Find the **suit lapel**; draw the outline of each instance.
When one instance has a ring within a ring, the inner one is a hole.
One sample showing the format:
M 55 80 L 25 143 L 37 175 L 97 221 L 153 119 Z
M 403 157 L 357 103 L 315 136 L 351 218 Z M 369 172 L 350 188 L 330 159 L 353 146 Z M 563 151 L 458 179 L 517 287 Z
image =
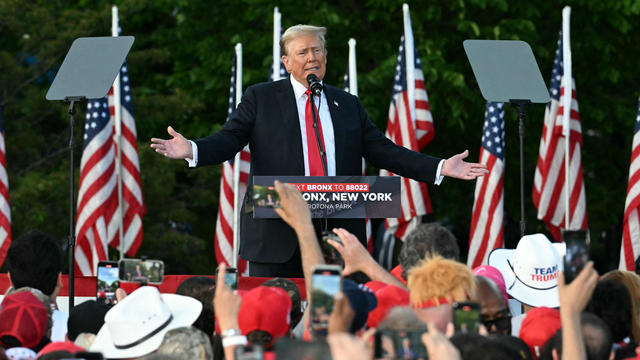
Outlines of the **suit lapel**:
M 340 102 L 337 98 L 337 90 L 329 86 L 324 86 L 325 95 L 327 99 L 327 104 L 330 113 L 334 131 L 335 149 L 336 175 L 343 174 L 342 161 L 344 157 L 344 148 L 346 141 L 346 136 L 347 136 L 343 121 L 344 116 L 340 108 Z
M 277 91 L 277 100 L 282 116 L 282 123 L 285 127 L 284 132 L 290 135 L 290 149 L 291 159 L 282 159 L 282 161 L 293 161 L 292 165 L 295 169 L 294 173 L 304 175 L 304 169 L 303 148 L 302 144 L 300 124 L 298 116 L 296 100 L 291 83 L 288 77 L 276 82 Z

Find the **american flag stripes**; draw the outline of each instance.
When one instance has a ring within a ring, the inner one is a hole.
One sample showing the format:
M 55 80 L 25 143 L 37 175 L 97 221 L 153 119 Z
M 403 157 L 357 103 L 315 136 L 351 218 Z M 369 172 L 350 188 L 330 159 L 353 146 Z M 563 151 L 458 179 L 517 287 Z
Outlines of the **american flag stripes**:
M 390 107 L 388 115 L 388 122 L 385 135 L 397 144 L 405 147 L 411 150 L 418 151 L 434 138 L 434 128 L 422 71 L 419 58 L 415 49 L 414 56 L 415 99 L 414 104 L 410 103 L 407 85 L 406 56 L 405 51 L 406 47 L 414 48 L 413 42 L 406 42 L 406 38 L 402 36 L 398 54 Z M 402 217 L 398 219 L 386 219 L 387 227 L 394 228 L 394 235 L 399 238 L 403 238 L 417 223 L 414 219 L 432 212 L 430 200 L 426 184 L 403 177 L 401 184 Z M 386 170 L 381 170 L 380 176 L 392 176 L 393 174 Z M 415 118 L 412 117 L 411 107 L 415 107 Z
M 83 276 L 95 275 L 98 261 L 108 259 L 108 244 L 119 249 L 119 222 L 123 221 L 124 250 L 128 256 L 134 256 L 141 244 L 143 235 L 142 216 L 145 212 L 140 176 L 140 169 L 137 151 L 137 133 L 134 119 L 130 83 L 126 62 L 120 69 L 121 119 L 121 166 L 117 166 L 116 155 L 118 143 L 114 130 L 115 124 L 115 114 L 113 88 L 109 91 L 108 97 L 88 101 L 85 127 L 83 153 L 81 160 L 76 225 L 76 249 L 75 254 L 76 268 Z M 122 207 L 124 216 L 120 215 L 117 186 L 120 168 L 122 172 Z
M 467 263 L 469 267 L 473 268 L 487 263 L 488 256 L 492 249 L 503 247 L 503 219 L 504 215 L 503 206 L 504 193 L 503 189 L 504 177 L 505 143 L 505 128 L 503 103 L 487 102 L 486 107 L 481 146 L 479 158 L 481 163 L 486 165 L 490 173 L 477 179 L 475 191 L 470 233 L 469 253 Z
M 638 210 L 640 209 L 640 110 L 640 98 L 636 120 L 632 145 L 632 151 L 630 163 L 629 176 L 625 207 L 623 227 L 623 235 L 621 248 L 619 269 L 624 270 L 635 271 L 635 259 L 640 255 L 640 215 Z
M 538 218 L 544 221 L 555 239 L 560 241 L 560 228 L 577 229 L 587 229 L 586 199 L 582 174 L 581 157 L 582 138 L 574 80 L 571 77 L 572 87 L 570 92 L 565 91 L 563 84 L 564 75 L 571 76 L 571 74 L 564 74 L 562 48 L 562 33 L 561 32 L 552 73 L 550 89 L 551 100 L 546 108 L 537 164 L 534 178 L 533 199 L 534 204 L 538 210 Z M 563 134 L 563 114 L 566 110 L 563 104 L 563 97 L 571 94 L 570 123 L 570 184 L 569 226 L 565 227 L 565 192 L 567 188 L 565 184 L 565 144 L 566 138 Z
M 238 199 L 243 199 L 247 187 L 250 169 L 250 153 L 247 146 L 240 153 L 240 164 L 237 164 L 233 161 L 227 161 L 222 164 L 218 214 L 216 223 L 215 238 L 215 248 L 216 260 L 218 263 L 223 262 L 229 266 L 231 266 L 234 253 L 233 244 L 234 232 L 233 234 L 234 214 L 234 166 L 240 166 L 239 170 L 238 191 Z M 237 80 L 236 57 L 234 56 L 233 60 L 228 111 L 229 116 L 236 108 L 236 86 Z M 238 274 L 245 274 L 247 269 L 246 260 L 238 259 Z
M 121 68 L 119 77 L 120 81 L 121 127 L 122 136 L 121 141 L 121 170 L 123 204 L 122 205 L 124 215 L 123 224 L 124 252 L 129 256 L 134 256 L 141 244 L 143 235 L 142 222 L 142 217 L 146 211 L 141 187 L 140 168 L 137 150 L 137 132 L 135 123 L 128 70 L 126 62 Z M 110 223 L 109 232 L 113 231 L 117 232 L 120 216 L 118 211 Z M 115 114 L 113 88 L 109 93 L 108 99 L 111 117 Z M 111 247 L 119 247 L 119 238 L 115 235 L 115 239 L 110 242 Z M 117 151 L 118 142 L 114 139 Z M 117 167 L 116 172 L 121 171 Z
M 98 261 L 107 259 L 108 253 L 107 245 L 115 234 L 109 234 L 109 225 L 117 209 L 117 181 L 115 165 L 115 145 L 113 139 L 113 120 L 110 115 L 107 97 L 88 101 L 85 125 L 83 153 L 81 160 L 78 198 L 77 203 L 75 265 L 77 270 L 84 276 L 95 275 Z
M 11 242 L 11 216 L 9 202 L 9 187 L 6 166 L 4 131 L 2 119 L 2 112 L 0 107 L 0 266 L 2 266 Z

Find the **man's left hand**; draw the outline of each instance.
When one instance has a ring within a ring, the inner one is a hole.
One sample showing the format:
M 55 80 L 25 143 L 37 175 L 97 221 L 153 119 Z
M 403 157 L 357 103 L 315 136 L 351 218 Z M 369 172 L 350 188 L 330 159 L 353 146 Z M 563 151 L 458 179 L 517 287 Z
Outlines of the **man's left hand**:
M 441 170 L 441 175 L 466 180 L 472 180 L 489 172 L 484 164 L 476 163 L 470 163 L 462 161 L 469 155 L 468 150 L 463 151 L 465 152 L 453 156 L 445 160 Z

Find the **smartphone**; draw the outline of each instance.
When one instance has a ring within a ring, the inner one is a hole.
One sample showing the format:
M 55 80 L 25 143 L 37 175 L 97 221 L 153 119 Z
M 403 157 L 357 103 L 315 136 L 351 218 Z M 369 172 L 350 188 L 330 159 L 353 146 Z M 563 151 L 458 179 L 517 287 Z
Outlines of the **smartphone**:
M 117 302 L 115 292 L 120 286 L 118 266 L 118 263 L 114 261 L 99 261 L 97 268 L 96 295 L 96 300 L 104 303 L 108 305 L 115 305 Z
M 263 360 L 263 354 L 264 352 L 262 347 L 258 345 L 247 345 L 243 346 L 237 346 L 234 350 L 234 358 L 237 360 Z
M 142 284 L 162 284 L 164 273 L 164 262 L 160 260 L 124 259 L 123 259 L 118 262 L 119 268 L 119 280 L 126 282 L 138 282 Z
M 266 186 L 253 184 L 253 200 L 254 206 L 261 207 L 280 207 L 280 201 L 279 196 L 275 189 L 274 185 Z
M 341 272 L 342 267 L 334 265 L 317 265 L 312 269 L 310 309 L 311 329 L 319 335 L 325 335 L 329 317 L 333 310 L 335 296 L 341 290 L 342 282 Z
M 566 245 L 566 252 L 563 263 L 564 267 L 564 271 L 565 283 L 569 283 L 576 278 L 589 260 L 588 239 L 587 230 L 562 230 L 562 239 Z
M 480 307 L 479 303 L 473 302 L 457 302 L 452 305 L 452 319 L 456 333 L 460 332 L 465 333 L 473 332 L 476 333 L 479 331 L 480 317 Z
M 276 359 L 293 359 L 316 360 L 332 360 L 331 352 L 327 343 L 323 341 L 318 341 L 310 342 L 297 339 L 289 339 L 282 336 L 275 344 L 275 351 Z
M 377 330 L 374 336 L 374 359 L 428 359 L 427 349 L 421 340 L 422 335 L 428 331 L 425 329 L 407 329 L 403 330 Z
M 231 267 L 227 267 L 225 270 L 224 281 L 229 287 L 235 290 L 237 289 L 238 281 L 238 273 L 236 268 Z
M 338 265 L 342 267 L 344 266 L 344 261 L 341 255 L 332 245 L 328 243 L 328 240 L 332 240 L 342 245 L 342 241 L 339 236 L 332 232 L 327 231 L 323 231 L 322 235 L 321 248 L 324 260 L 326 264 Z

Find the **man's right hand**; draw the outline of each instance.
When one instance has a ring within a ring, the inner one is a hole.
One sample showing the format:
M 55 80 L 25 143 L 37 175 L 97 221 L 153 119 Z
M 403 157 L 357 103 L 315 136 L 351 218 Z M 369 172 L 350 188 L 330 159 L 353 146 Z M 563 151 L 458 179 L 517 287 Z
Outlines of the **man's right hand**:
M 167 140 L 156 138 L 151 138 L 151 148 L 155 149 L 156 152 L 168 158 L 175 159 L 193 159 L 192 145 L 186 138 L 169 126 L 167 130 L 172 139 Z

